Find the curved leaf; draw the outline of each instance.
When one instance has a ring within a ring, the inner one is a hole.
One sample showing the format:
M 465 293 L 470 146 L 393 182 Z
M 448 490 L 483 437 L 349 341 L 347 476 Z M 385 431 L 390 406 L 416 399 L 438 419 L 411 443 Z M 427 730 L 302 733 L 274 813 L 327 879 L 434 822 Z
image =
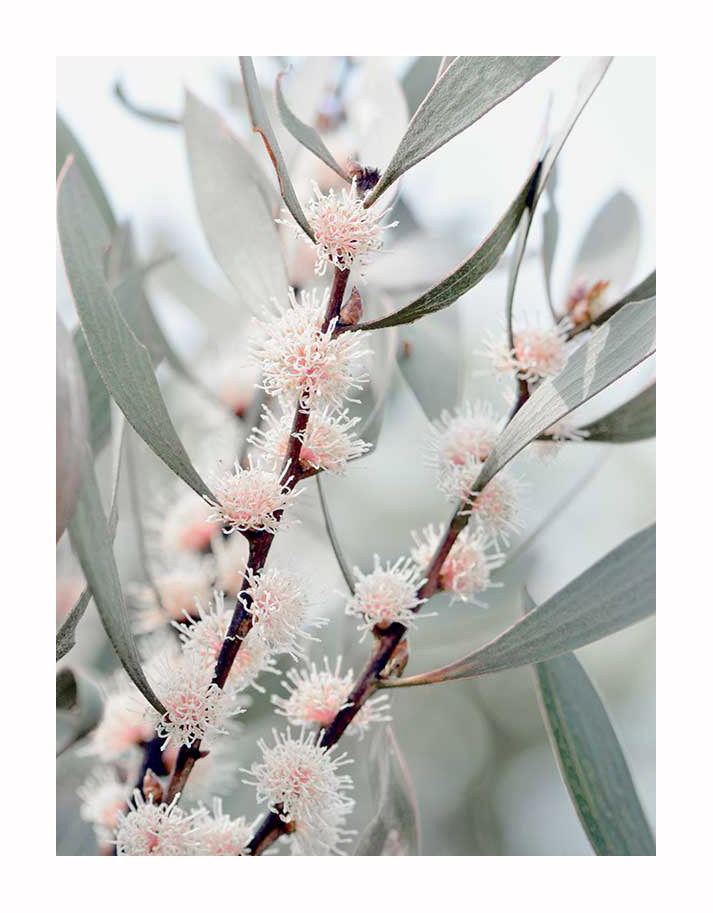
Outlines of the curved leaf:
M 640 302 L 631 302 L 571 354 L 560 374 L 541 383 L 506 427 L 496 442 L 478 477 L 476 491 L 482 490 L 489 480 L 528 444 L 569 413 L 594 396 L 653 353 L 655 349 L 655 299 Z
M 103 696 L 97 685 L 86 677 L 69 668 L 64 668 L 56 674 L 56 706 L 64 718 L 71 726 L 71 732 L 57 751 L 58 757 L 93 729 L 100 722 L 103 711 Z
M 541 710 L 559 769 L 585 833 L 597 855 L 628 856 L 655 855 L 655 842 L 638 797 L 626 760 L 603 703 L 580 663 L 571 652 L 534 666 Z
M 106 194 L 92 165 L 83 149 L 61 116 L 57 112 L 56 119 L 56 177 L 58 177 L 68 157 L 72 156 L 76 166 L 81 172 L 82 176 L 108 230 L 112 232 L 116 227 L 116 219 Z
M 283 155 L 266 111 L 257 81 L 252 58 L 248 56 L 241 56 L 239 59 L 248 106 L 254 131 L 261 135 L 276 172 L 282 197 L 288 209 L 298 224 L 309 238 L 314 242 L 314 234 L 303 212 L 291 181 Z
M 643 440 L 656 436 L 656 387 L 655 382 L 635 397 L 618 408 L 600 419 L 585 426 L 582 430 L 589 435 L 582 440 L 586 441 L 620 443 Z
M 311 152 L 345 181 L 349 182 L 350 178 L 343 170 L 329 151 L 315 128 L 304 123 L 292 112 L 287 103 L 280 82 L 286 73 L 281 73 L 276 77 L 275 86 L 275 95 L 278 111 L 283 125 L 297 141 Z
M 557 59 L 553 57 L 470 57 L 462 56 L 455 59 L 436 82 L 414 115 L 392 159 L 368 200 L 367 205 L 372 205 L 392 183 L 407 171 L 471 125 Z
M 273 216 L 267 182 L 258 165 L 217 113 L 187 91 L 184 117 L 185 137 L 194 193 L 199 214 L 207 240 L 216 259 L 236 289 L 243 305 L 254 312 L 268 304 L 271 298 L 286 300 L 288 282 L 277 229 Z
M 443 309 L 477 285 L 496 265 L 517 228 L 528 201 L 534 177 L 539 171 L 535 168 L 506 212 L 492 231 L 470 257 L 453 272 L 413 302 L 382 319 L 359 325 L 356 329 L 377 329 L 411 323 L 430 313 Z
M 68 524 L 75 506 L 83 469 L 83 460 L 88 438 L 88 402 L 81 369 L 71 337 L 57 314 L 56 323 L 56 542 L 60 539 Z
M 486 645 L 451 664 L 436 670 L 411 677 L 383 682 L 381 687 L 405 687 L 463 679 L 544 661 L 598 640 L 642 620 L 655 611 L 655 564 L 656 532 L 654 524 L 626 540 L 559 591 Z
M 137 432 L 163 461 L 181 478 L 203 498 L 212 499 L 211 493 L 193 466 L 173 426 L 154 373 L 148 350 L 137 339 L 122 316 L 103 275 L 102 262 L 108 242 L 99 214 L 77 169 L 69 166 L 60 180 L 58 200 L 58 219 L 60 240 L 66 269 L 75 304 L 91 356 L 108 390 Z
M 374 818 L 367 826 L 361 837 L 353 855 L 358 856 L 407 856 L 420 855 L 420 828 L 418 808 L 410 776 L 392 729 L 387 725 L 377 732 L 371 745 L 369 765 L 378 798 L 377 812 Z
M 142 670 L 141 663 L 134 639 L 114 557 L 112 545 L 113 536 L 108 527 L 104 513 L 90 455 L 87 450 L 87 466 L 76 509 L 69 528 L 71 542 L 98 610 L 107 635 L 125 670 L 139 690 L 159 713 L 165 713 L 165 709 L 153 691 Z

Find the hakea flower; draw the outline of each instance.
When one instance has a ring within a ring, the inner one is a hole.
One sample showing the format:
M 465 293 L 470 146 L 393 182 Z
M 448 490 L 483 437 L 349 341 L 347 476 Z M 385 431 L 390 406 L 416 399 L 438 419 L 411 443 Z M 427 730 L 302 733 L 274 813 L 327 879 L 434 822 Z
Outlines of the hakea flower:
M 486 345 L 486 354 L 491 360 L 496 374 L 514 376 L 529 383 L 533 383 L 547 377 L 555 376 L 561 372 L 568 358 L 567 343 L 571 323 L 565 319 L 554 326 L 544 327 L 525 327 L 515 331 L 513 335 L 514 345 L 512 349 L 502 340 L 489 340 Z
M 157 574 L 154 578 L 155 589 L 149 585 L 133 586 L 129 591 L 138 608 L 138 615 L 135 626 L 136 632 L 141 634 L 150 633 L 176 620 L 194 617 L 197 613 L 197 602 L 205 601 L 209 598 L 214 576 L 214 562 L 209 559 L 185 559 L 171 569 Z
M 293 856 L 307 856 L 346 855 L 345 851 L 339 847 L 342 843 L 350 843 L 357 831 L 345 829 L 346 814 L 336 810 L 327 809 L 321 814 L 319 823 L 302 819 L 297 821 L 293 833 L 289 835 L 290 849 Z
M 367 373 L 353 373 L 354 364 L 371 353 L 362 346 L 362 333 L 358 331 L 333 336 L 337 318 L 332 321 L 326 332 L 321 329 L 329 297 L 329 290 L 301 292 L 299 299 L 290 289 L 288 307 L 283 307 L 276 303 L 278 315 L 268 314 L 267 319 L 258 323 L 252 341 L 252 357 L 262 368 L 262 387 L 270 396 L 278 396 L 291 405 L 297 402 L 303 410 L 309 408 L 315 399 L 339 409 L 350 388 L 362 389 L 369 378 Z
M 495 584 L 490 580 L 491 571 L 503 565 L 504 555 L 493 549 L 483 529 L 463 529 L 451 549 L 441 569 L 439 576 L 439 584 L 443 590 L 450 593 L 453 601 L 471 602 L 484 607 L 485 603 L 478 601 L 474 595 L 501 584 Z M 413 560 L 422 571 L 426 571 L 445 533 L 445 525 L 441 524 L 437 531 L 431 524 L 419 533 L 412 533 L 415 545 L 411 552 Z
M 196 837 L 198 841 L 198 845 L 193 855 L 204 856 L 238 856 L 243 855 L 246 847 L 250 840 L 253 824 L 248 824 L 244 817 L 233 819 L 222 811 L 222 799 L 215 797 L 212 803 L 212 814 L 201 806 L 196 810 L 199 814 Z
M 228 530 L 276 532 L 283 512 L 294 503 L 295 498 L 299 493 L 289 488 L 286 480 L 275 473 L 256 465 L 250 460 L 248 468 L 243 468 L 236 461 L 233 471 L 228 470 L 215 480 L 214 488 L 217 501 L 210 519 L 220 520 Z
M 365 630 L 376 628 L 385 629 L 395 621 L 408 626 L 414 623 L 414 609 L 426 601 L 418 597 L 418 590 L 425 581 L 419 568 L 402 556 L 393 564 L 387 563 L 386 567 L 382 569 L 379 556 L 374 555 L 375 570 L 365 576 L 358 568 L 354 568 L 355 580 L 355 592 L 347 602 L 345 610 L 347 614 L 362 617 L 364 622 L 358 629 Z
M 220 523 L 211 519 L 212 507 L 194 492 L 185 491 L 161 498 L 161 502 L 153 511 L 148 523 L 148 528 L 158 547 L 159 553 L 172 556 L 177 552 L 197 553 L 209 551 L 211 539 L 220 531 Z
M 127 812 L 120 813 L 115 836 L 117 855 L 146 856 L 186 856 L 195 855 L 200 846 L 200 837 L 202 820 L 206 814 L 205 810 L 197 810 L 187 814 L 177 807 L 178 794 L 169 805 L 163 803 L 155 805 L 152 796 L 147 802 L 137 789 Z
M 323 728 L 329 725 L 340 710 L 348 705 L 347 700 L 354 684 L 353 671 L 349 670 L 341 675 L 342 656 L 338 656 L 334 671 L 330 669 L 328 658 L 324 658 L 324 669 L 320 671 L 313 662 L 308 670 L 290 670 L 282 684 L 289 696 L 285 698 L 274 694 L 271 699 L 278 714 L 285 716 L 291 725 L 302 726 L 316 724 Z M 358 712 L 347 729 L 347 733 L 362 738 L 373 723 L 389 722 L 392 718 L 388 715 L 389 701 L 385 694 L 366 702 Z
M 334 822 L 352 811 L 355 802 L 344 793 L 353 788 L 352 777 L 339 773 L 340 768 L 352 762 L 344 755 L 334 756 L 334 747 L 324 748 L 317 739 L 316 733 L 301 731 L 298 738 L 294 738 L 289 728 L 283 734 L 273 730 L 274 746 L 268 746 L 264 739 L 257 742 L 263 757 L 261 763 L 254 763 L 250 769 L 244 771 L 252 778 L 243 782 L 256 788 L 257 802 L 264 802 L 285 821 L 327 830 Z
M 353 179 L 349 189 L 343 188 L 336 194 L 333 188 L 324 196 L 316 182 L 312 182 L 314 196 L 305 207 L 305 214 L 315 237 L 314 243 L 291 218 L 276 221 L 293 228 L 297 237 L 316 248 L 317 257 L 315 271 L 317 275 L 323 276 L 329 263 L 341 270 L 357 270 L 363 277 L 363 270 L 370 260 L 373 253 L 383 249 L 383 231 L 398 226 L 398 221 L 385 225 L 379 224 L 389 210 L 376 211 L 372 208 L 366 208 L 357 188 L 357 178 Z
M 119 819 L 119 813 L 124 810 L 131 796 L 132 787 L 119 777 L 114 767 L 96 767 L 76 792 L 81 801 L 80 817 L 93 825 L 97 843 L 101 845 L 111 845 L 113 835 Z
M 361 440 L 351 431 L 361 420 L 357 417 L 349 417 L 348 410 L 340 411 L 327 407 L 320 410 L 311 410 L 306 431 L 295 434 L 302 444 L 299 460 L 302 471 L 319 470 L 343 473 L 348 462 L 362 456 L 370 450 L 372 445 Z M 264 407 L 262 428 L 255 428 L 249 441 L 264 452 L 267 460 L 274 466 L 280 466 L 285 460 L 291 435 L 293 416 L 285 411 L 278 419 L 268 407 Z
M 544 462 L 549 462 L 557 456 L 565 442 L 581 442 L 589 436 L 589 432 L 585 429 L 579 428 L 565 420 L 558 422 L 546 429 L 544 433 L 550 439 L 542 439 L 534 441 L 530 446 L 531 451 L 536 457 Z
M 213 670 L 229 628 L 233 613 L 231 609 L 226 609 L 223 592 L 215 591 L 212 603 L 205 609 L 199 604 L 198 617 L 186 625 L 176 625 L 183 645 L 184 654 L 197 657 L 208 669 Z M 259 691 L 265 691 L 255 680 L 263 671 L 276 672 L 275 661 L 264 642 L 252 629 L 241 644 L 230 671 L 224 690 L 234 693 L 242 692 L 251 685 Z
M 216 589 L 234 597 L 240 592 L 245 568 L 247 564 L 249 552 L 248 542 L 244 536 L 220 534 L 213 539 L 211 545 L 215 562 L 215 583 Z
M 487 536 L 496 542 L 500 540 L 506 547 L 509 543 L 509 535 L 520 531 L 522 527 L 520 515 L 523 484 L 516 476 L 506 470 L 502 470 L 486 484 L 483 490 L 473 495 L 469 493 L 466 497 L 469 503 L 468 511 Z
M 162 656 L 158 662 L 153 663 L 149 677 L 155 684 L 155 690 L 166 708 L 166 712 L 162 717 L 153 707 L 146 710 L 147 716 L 154 723 L 157 735 L 164 740 L 162 749 L 169 745 L 190 747 L 195 741 L 202 740 L 210 741 L 217 734 L 227 734 L 226 726 L 229 719 L 243 712 L 245 708 L 237 703 L 232 695 L 212 682 L 213 670 L 194 655 L 185 653 L 176 657 Z
M 311 602 L 300 579 L 285 569 L 262 570 L 258 575 L 248 568 L 246 576 L 247 586 L 240 597 L 246 610 L 253 616 L 253 631 L 271 653 L 287 653 L 296 659 L 302 655 L 303 649 L 300 639 L 318 641 L 315 637 L 306 632 L 308 627 L 318 628 L 327 623 L 327 619 L 309 618 Z
M 104 702 L 102 719 L 90 734 L 86 746 L 80 750 L 82 754 L 93 755 L 106 762 L 111 762 L 125 759 L 133 753 L 137 747 L 153 738 L 153 727 L 143 716 L 144 711 L 141 698 L 134 685 L 126 680 L 123 675 L 118 675 L 108 687 Z

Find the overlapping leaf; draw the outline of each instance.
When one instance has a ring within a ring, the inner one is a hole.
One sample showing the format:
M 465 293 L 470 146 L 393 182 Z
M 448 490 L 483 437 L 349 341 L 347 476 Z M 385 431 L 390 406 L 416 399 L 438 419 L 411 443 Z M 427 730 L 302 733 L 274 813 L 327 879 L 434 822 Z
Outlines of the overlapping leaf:
M 210 491 L 194 468 L 173 426 L 156 379 L 148 351 L 138 340 L 125 321 L 104 278 L 102 264 L 108 240 L 100 217 L 77 168 L 69 167 L 60 183 L 58 202 L 58 225 L 65 265 L 76 307 L 91 356 L 108 390 L 137 432 L 163 461 L 181 478 L 202 497 L 212 499 Z
M 596 442 L 623 443 L 648 439 L 656 436 L 656 385 L 653 383 L 632 399 L 596 421 L 586 425 L 583 429 L 589 435 L 583 440 Z
M 436 82 L 414 115 L 397 150 L 369 199 L 368 204 L 373 204 L 389 186 L 408 170 L 471 125 L 557 59 L 556 57 L 457 57 Z
M 571 334 L 573 337 L 595 326 L 599 326 L 605 323 L 627 304 L 645 300 L 656 296 L 656 272 L 655 270 L 620 299 L 606 309 L 589 323 L 577 327 Z
M 84 455 L 88 438 L 88 402 L 81 369 L 70 335 L 57 315 L 56 331 L 56 541 L 62 536 L 72 515 L 81 481 Z
M 453 663 L 433 671 L 383 683 L 387 687 L 405 687 L 458 680 L 544 661 L 598 640 L 642 620 L 655 611 L 655 553 L 656 541 L 655 524 L 626 540 L 563 588 L 489 643 Z
M 535 665 L 535 674 L 542 713 L 559 769 L 585 833 L 597 855 L 636 856 L 655 855 L 655 842 L 637 794 L 626 760 L 603 703 L 582 666 L 572 652 Z

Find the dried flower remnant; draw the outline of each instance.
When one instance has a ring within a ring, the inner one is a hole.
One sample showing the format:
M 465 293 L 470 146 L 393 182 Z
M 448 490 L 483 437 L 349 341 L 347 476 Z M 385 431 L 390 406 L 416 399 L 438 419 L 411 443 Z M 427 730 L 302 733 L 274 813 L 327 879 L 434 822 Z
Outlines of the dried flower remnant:
M 326 619 L 309 617 L 311 602 L 301 580 L 291 572 L 284 569 L 271 568 L 256 574 L 249 568 L 247 572 L 247 587 L 240 596 L 246 609 L 253 617 L 253 626 L 251 630 L 263 643 L 271 653 L 287 653 L 296 659 L 303 654 L 302 640 L 319 640 L 307 632 L 308 627 L 320 628 L 327 623 Z
M 222 799 L 215 797 L 212 803 L 212 813 L 200 807 L 196 810 L 199 814 L 196 837 L 198 842 L 194 855 L 203 856 L 238 856 L 243 855 L 250 838 L 253 824 L 248 824 L 244 817 L 233 819 L 222 811 Z
M 200 826 L 206 811 L 201 810 L 186 814 L 177 806 L 178 796 L 169 804 L 154 804 L 153 800 L 146 801 L 137 789 L 126 813 L 120 813 L 115 836 L 117 855 L 148 856 L 193 856 L 200 845 Z
M 354 684 L 353 670 L 341 673 L 342 656 L 336 660 L 334 672 L 330 668 L 328 659 L 324 658 L 324 668 L 319 670 L 313 662 L 308 669 L 290 670 L 282 684 L 288 693 L 288 697 L 273 695 L 271 699 L 276 708 L 276 712 L 286 717 L 289 723 L 296 726 L 307 726 L 315 724 L 321 727 L 329 725 L 340 710 L 346 706 L 348 696 Z M 348 734 L 357 736 L 361 739 L 373 724 L 390 721 L 388 696 L 382 695 L 368 700 L 357 713 L 347 730 Z
M 384 231 L 396 227 L 398 222 L 382 225 L 381 221 L 389 210 L 376 211 L 366 208 L 358 185 L 360 178 L 355 175 L 349 188 L 343 188 L 337 192 L 332 188 L 325 196 L 313 180 L 312 185 L 314 195 L 305 208 L 305 213 L 315 238 L 313 243 L 288 215 L 288 219 L 277 221 L 293 228 L 297 236 L 316 248 L 317 256 L 314 272 L 322 277 L 330 263 L 340 270 L 353 270 L 362 275 L 365 266 L 371 261 L 372 255 L 382 249 Z
M 352 812 L 354 802 L 345 793 L 353 787 L 351 776 L 339 773 L 340 768 L 350 763 L 345 754 L 335 756 L 333 748 L 325 748 L 318 741 L 315 733 L 302 730 L 296 739 L 288 728 L 283 734 L 273 730 L 274 745 L 269 747 L 263 739 L 258 742 L 263 761 L 255 763 L 245 772 L 252 778 L 243 782 L 256 788 L 257 802 L 264 802 L 286 822 L 326 829 L 338 819 Z
M 232 695 L 212 683 L 212 670 L 193 655 L 185 653 L 178 657 L 163 656 L 154 666 L 152 672 L 156 690 L 166 708 L 166 712 L 162 717 L 152 708 L 146 711 L 148 718 L 154 723 L 157 735 L 164 740 L 162 748 L 185 745 L 189 747 L 198 740 L 209 742 L 218 734 L 226 734 L 228 720 L 244 711 L 244 707 L 237 704 Z
M 354 364 L 371 353 L 361 345 L 363 334 L 359 331 L 333 336 L 337 319 L 333 319 L 325 333 L 321 331 L 329 297 L 329 289 L 321 293 L 316 290 L 301 292 L 299 298 L 290 289 L 288 307 L 283 307 L 276 301 L 277 314 L 268 313 L 265 320 L 256 323 L 252 341 L 252 358 L 262 368 L 262 386 L 268 395 L 278 396 L 291 408 L 298 402 L 301 409 L 307 410 L 316 400 L 340 409 L 343 399 L 358 403 L 347 395 L 351 389 L 362 390 L 368 379 L 367 373 L 354 373 Z
M 299 461 L 303 471 L 330 471 L 337 474 L 343 473 L 348 462 L 366 454 L 372 445 L 361 440 L 352 430 L 361 420 L 357 417 L 350 417 L 347 410 L 340 411 L 327 407 L 320 410 L 311 410 L 306 431 L 295 434 L 302 444 Z M 254 430 L 250 442 L 263 451 L 267 460 L 274 466 L 280 466 L 285 460 L 292 429 L 292 415 L 284 412 L 278 419 L 266 406 L 263 413 L 263 428 Z
M 375 566 L 373 571 L 365 575 L 358 568 L 354 568 L 355 580 L 355 593 L 348 599 L 345 610 L 347 614 L 363 618 L 363 622 L 358 629 L 365 630 L 377 628 L 384 629 L 393 623 L 398 622 L 408 626 L 414 623 L 414 610 L 425 601 L 418 596 L 418 590 L 425 581 L 419 568 L 402 556 L 394 564 L 388 563 L 382 568 L 379 556 L 375 554 L 374 559 Z
M 587 324 L 600 315 L 608 305 L 608 292 L 611 282 L 604 280 L 600 280 L 591 285 L 583 281 L 577 281 L 572 287 L 566 303 L 566 314 L 574 328 Z
M 114 767 L 96 767 L 76 792 L 81 801 L 80 817 L 92 824 L 97 842 L 100 846 L 111 844 L 113 835 L 119 819 L 119 813 L 124 810 L 131 795 L 132 787 L 119 777 Z
M 248 468 L 243 468 L 236 462 L 233 471 L 227 470 L 215 480 L 214 489 L 217 500 L 210 518 L 221 521 L 228 530 L 276 532 L 284 511 L 294 503 L 296 497 L 299 493 L 288 487 L 287 481 L 274 472 L 256 465 L 250 459 Z
M 473 603 L 482 607 L 487 604 L 478 600 L 475 595 L 502 584 L 494 584 L 491 580 L 491 572 L 502 565 L 504 557 L 490 542 L 483 529 L 471 529 L 467 527 L 459 535 L 444 562 L 439 575 L 439 587 L 452 595 L 452 601 L 458 600 Z M 445 533 L 445 527 L 442 523 L 437 531 L 431 524 L 419 533 L 412 533 L 415 545 L 411 553 L 414 562 L 425 572 L 429 566 L 434 555 Z

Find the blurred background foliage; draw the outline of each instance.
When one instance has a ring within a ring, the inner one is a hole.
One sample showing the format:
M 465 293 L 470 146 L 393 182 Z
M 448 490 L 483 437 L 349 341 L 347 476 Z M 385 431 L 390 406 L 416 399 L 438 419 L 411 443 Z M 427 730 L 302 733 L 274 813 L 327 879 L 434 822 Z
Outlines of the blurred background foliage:
M 212 470 L 216 452 L 230 460 L 241 447 L 245 427 L 209 395 L 210 364 L 222 341 L 244 337 L 251 314 L 226 281 L 205 241 L 194 203 L 182 130 L 170 121 L 181 116 L 184 86 L 221 111 L 263 165 L 265 150 L 249 130 L 236 61 L 231 58 L 59 58 L 58 109 L 92 161 L 119 222 L 129 219 L 139 263 L 172 257 L 149 272 L 145 287 L 161 326 L 188 372 L 161 363 L 157 373 L 179 434 L 202 474 Z M 392 691 L 393 728 L 414 782 L 421 817 L 423 855 L 586 855 L 592 852 L 563 786 L 537 708 L 531 669 L 519 669 L 458 683 Z M 346 476 L 322 480 L 334 526 L 349 563 L 368 568 L 375 551 L 388 560 L 409 551 L 411 530 L 450 517 L 421 456 L 428 419 L 466 395 L 485 396 L 502 408 L 502 387 L 482 373 L 487 363 L 475 354 L 486 331 L 502 331 L 509 253 L 499 268 L 449 309 L 399 331 L 398 364 L 390 383 L 381 436 L 374 453 L 352 465 Z M 655 442 L 572 445 L 546 466 L 521 453 L 514 466 L 528 481 L 525 531 L 514 542 L 485 610 L 435 597 L 438 618 L 423 619 L 410 637 L 410 674 L 448 663 L 499 633 L 519 616 L 523 584 L 540 602 L 624 539 L 655 519 Z M 566 57 L 405 176 L 394 214 L 402 224 L 389 235 L 388 252 L 368 271 L 367 297 L 375 287 L 393 310 L 448 272 L 492 229 L 528 170 L 550 96 L 555 123 L 570 103 L 582 61 Z M 621 276 L 622 292 L 655 268 L 654 62 L 652 58 L 616 58 L 565 147 L 556 169 L 559 235 L 552 277 L 553 300 L 561 308 L 582 261 L 581 243 L 603 205 L 615 199 L 618 261 L 606 267 Z M 294 68 L 284 87 L 294 110 L 307 121 L 317 111 L 336 157 L 357 151 L 364 164 L 385 164 L 398 141 L 408 116 L 433 80 L 439 58 L 303 59 L 255 58 L 266 88 L 288 62 Z M 655 817 L 655 669 L 653 618 L 577 652 L 606 701 L 649 820 Z M 305 564 L 329 623 L 312 655 L 344 653 L 347 667 L 361 668 L 368 650 L 342 612 L 346 588 L 325 533 L 314 479 L 298 507 L 302 526 L 279 533 L 271 561 Z M 80 856 L 97 852 L 90 825 L 79 819 L 76 791 L 94 763 L 81 755 L 81 740 L 62 751 L 58 759 L 57 853 Z M 91 680 L 100 682 L 118 665 L 92 605 L 80 624 L 70 666 Z M 146 580 L 135 527 L 135 506 L 124 474 L 120 481 L 116 554 L 123 584 Z M 515 310 L 542 314 L 547 301 L 541 261 L 542 226 L 539 212 L 520 273 Z M 133 438 L 141 513 L 148 516 L 176 482 L 142 442 Z M 249 766 L 257 756 L 256 741 L 276 724 L 267 696 L 256 694 L 230 749 L 238 767 Z M 349 826 L 361 831 L 374 813 L 368 740 L 348 739 L 358 802 Z M 652 380 L 651 358 L 577 413 L 582 423 L 626 401 Z M 82 592 L 82 576 L 65 535 L 58 546 L 57 624 Z M 315 164 L 281 129 L 280 138 L 303 199 Z M 78 324 L 58 251 L 57 268 L 58 312 L 70 331 Z M 253 791 L 237 779 L 225 810 L 250 817 L 256 813 Z M 165 115 L 165 124 L 133 115 L 114 93 L 117 79 L 131 103 Z M 113 466 L 110 447 L 96 463 L 100 484 L 108 501 Z M 325 81 L 344 85 L 340 105 L 319 107 Z M 77 721 L 58 715 L 58 746 L 63 750 Z M 583 251 L 599 270 L 596 254 L 612 237 L 595 230 L 596 248 Z M 297 248 L 288 241 L 293 281 L 302 283 Z

